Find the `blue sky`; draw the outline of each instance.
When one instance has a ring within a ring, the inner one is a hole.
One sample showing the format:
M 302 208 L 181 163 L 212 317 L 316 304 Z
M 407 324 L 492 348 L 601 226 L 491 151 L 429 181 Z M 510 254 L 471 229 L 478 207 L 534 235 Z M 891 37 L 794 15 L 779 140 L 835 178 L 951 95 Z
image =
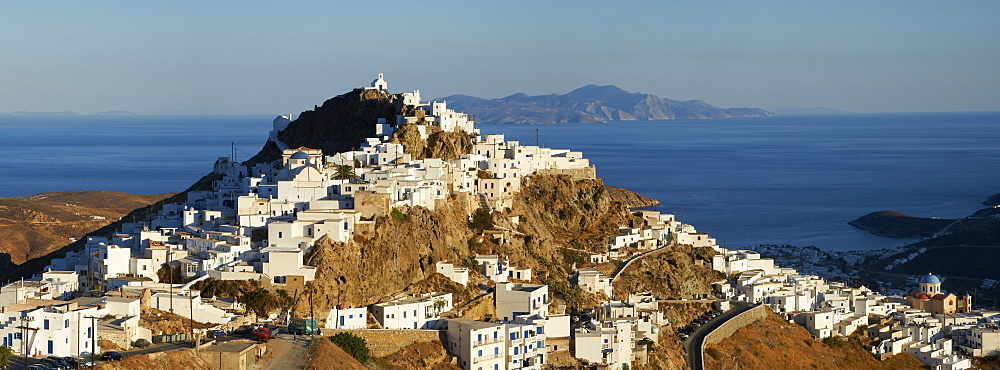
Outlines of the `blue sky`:
M 623 88 L 680 100 L 699 99 L 720 107 L 824 106 L 867 112 L 1000 110 L 1000 2 L 852 1 L 663 2 L 551 1 L 470 2 L 355 2 L 351 4 L 220 1 L 208 2 L 66 2 L 3 2 L 0 11 L 0 112 L 68 109 L 83 113 L 120 109 L 146 113 L 182 108 L 190 112 L 258 114 L 296 113 L 333 96 L 370 82 L 376 73 L 384 73 L 392 91 L 420 89 L 425 97 L 465 94 L 491 98 L 522 92 L 533 94 L 563 93 L 587 84 L 613 84 Z

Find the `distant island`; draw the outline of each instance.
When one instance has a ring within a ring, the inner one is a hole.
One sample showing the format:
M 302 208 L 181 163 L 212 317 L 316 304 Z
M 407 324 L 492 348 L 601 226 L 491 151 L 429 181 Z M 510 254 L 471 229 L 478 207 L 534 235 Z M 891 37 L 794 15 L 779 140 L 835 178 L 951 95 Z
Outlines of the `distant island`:
M 73 111 L 68 110 L 60 111 L 26 111 L 20 110 L 22 111 L 18 111 L 9 113 L 0 113 L 0 114 L 5 115 L 77 115 L 77 113 Z
M 767 108 L 768 111 L 783 115 L 822 115 L 845 114 L 851 114 L 855 112 L 837 108 L 821 107 L 804 107 L 782 106 L 777 107 Z
M 102 116 L 117 116 L 136 115 L 136 113 L 130 111 L 120 110 L 113 110 L 109 111 L 93 113 L 93 115 Z
M 0 115 L 25 115 L 48 116 L 62 116 L 79 115 L 78 113 L 70 110 L 56 111 L 24 111 L 19 111 L 8 113 L 0 113 Z M 104 116 L 112 116 L 133 115 L 137 115 L 134 112 L 122 110 L 109 110 L 111 111 L 97 112 L 89 115 Z
M 595 85 L 587 85 L 563 95 L 556 94 L 535 96 L 519 93 L 496 99 L 487 99 L 465 95 L 453 95 L 435 100 L 445 100 L 451 108 L 475 115 L 477 122 L 529 124 L 571 122 L 594 122 L 630 120 L 708 119 L 717 118 L 774 116 L 775 114 L 759 108 L 719 108 L 699 100 L 678 101 L 649 94 L 629 92 L 612 85 L 601 86 Z

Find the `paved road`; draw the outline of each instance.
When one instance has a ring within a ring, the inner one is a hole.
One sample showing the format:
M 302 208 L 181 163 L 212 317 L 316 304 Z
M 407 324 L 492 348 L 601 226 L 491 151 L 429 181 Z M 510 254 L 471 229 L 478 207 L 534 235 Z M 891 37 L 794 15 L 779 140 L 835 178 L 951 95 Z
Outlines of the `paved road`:
M 279 333 L 268 342 L 267 350 L 263 357 L 257 362 L 253 368 L 255 370 L 275 370 L 298 369 L 305 369 L 308 363 L 308 350 L 312 342 L 313 337 L 306 335 L 295 336 L 285 333 Z
M 703 353 L 702 348 L 704 341 L 706 335 L 730 319 L 743 312 L 755 306 L 748 303 L 739 301 L 731 301 L 731 309 L 711 320 L 694 331 L 688 339 L 683 344 L 686 354 L 686 359 L 690 369 L 697 370 L 703 370 Z

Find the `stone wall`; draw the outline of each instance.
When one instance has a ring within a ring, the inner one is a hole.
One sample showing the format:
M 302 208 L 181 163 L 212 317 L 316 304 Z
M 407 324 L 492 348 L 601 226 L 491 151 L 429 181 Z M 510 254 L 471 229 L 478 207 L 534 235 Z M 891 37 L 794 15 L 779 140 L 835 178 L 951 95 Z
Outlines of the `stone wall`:
M 738 330 L 767 316 L 767 307 L 763 305 L 758 305 L 730 319 L 717 328 L 706 336 L 704 341 L 704 345 L 709 345 L 718 343 L 730 336 Z
M 540 169 L 536 171 L 536 173 L 546 175 L 568 175 L 576 179 L 596 179 L 596 167 L 592 166 L 589 166 L 584 168 L 566 169 Z
M 388 194 L 378 194 L 368 191 L 359 191 L 354 193 L 354 209 L 364 217 L 383 216 L 388 214 L 390 200 Z
M 444 338 L 445 332 L 438 330 L 422 330 L 408 329 L 404 330 L 386 329 L 323 329 L 323 336 L 333 336 L 341 332 L 348 332 L 364 339 L 366 342 L 372 357 L 384 357 L 394 353 L 413 343 L 420 342 L 428 342 L 438 340 L 444 342 Z

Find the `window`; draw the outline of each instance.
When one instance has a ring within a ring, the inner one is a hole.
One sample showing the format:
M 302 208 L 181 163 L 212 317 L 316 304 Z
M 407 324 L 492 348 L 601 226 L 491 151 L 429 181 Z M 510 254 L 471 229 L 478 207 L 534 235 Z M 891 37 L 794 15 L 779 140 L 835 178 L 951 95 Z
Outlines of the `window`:
M 44 329 L 48 330 L 50 328 L 50 324 L 49 319 L 44 319 L 43 324 Z M 51 353 L 51 352 L 52 351 L 48 352 Z
M 516 338 L 516 333 L 510 333 L 510 338 L 508 339 L 512 340 L 515 340 Z
M 70 320 L 68 319 L 66 319 L 65 322 L 65 326 L 63 327 L 68 328 L 69 328 L 70 324 Z
M 518 355 L 519 353 L 519 347 L 514 347 L 514 355 Z
M 403 311 L 403 318 L 406 318 L 407 316 L 407 312 L 405 311 Z
M 482 356 L 483 354 L 482 350 L 478 350 L 478 352 L 477 356 Z

